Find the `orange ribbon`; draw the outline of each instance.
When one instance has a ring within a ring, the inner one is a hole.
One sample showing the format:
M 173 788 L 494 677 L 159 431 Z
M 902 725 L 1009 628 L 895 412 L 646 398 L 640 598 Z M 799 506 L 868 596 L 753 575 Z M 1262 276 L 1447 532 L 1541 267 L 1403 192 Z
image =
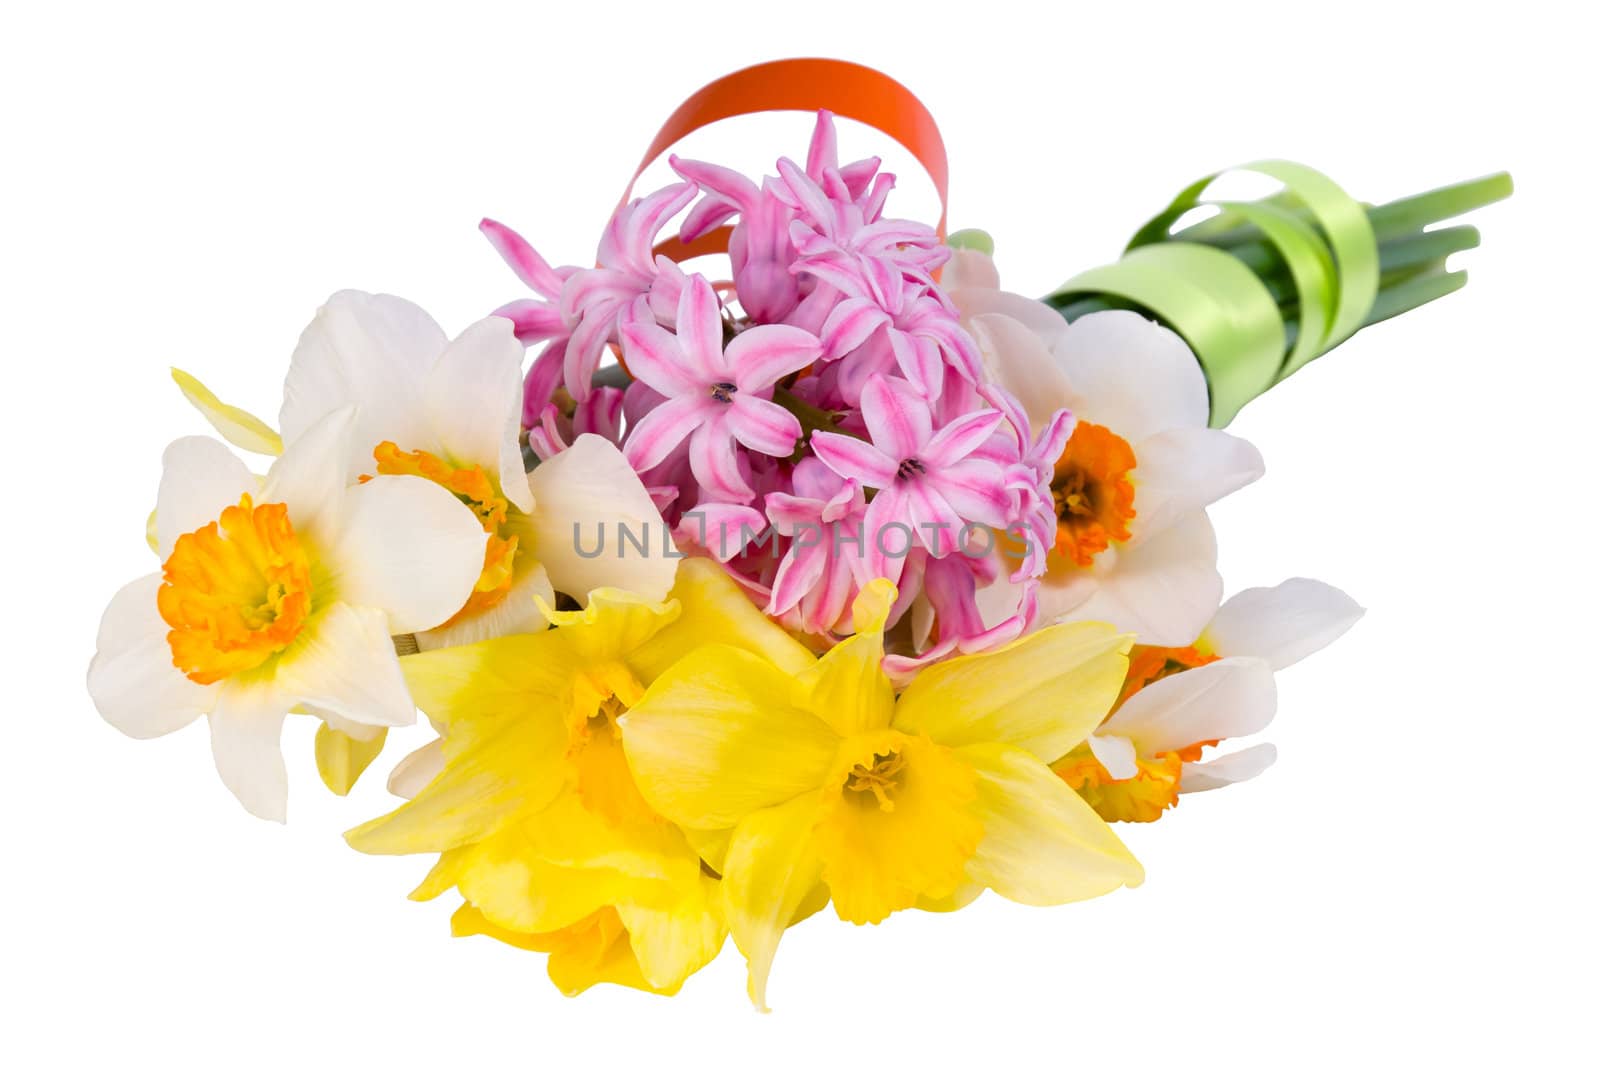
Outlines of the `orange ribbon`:
M 828 111 L 866 124 L 896 140 L 916 158 L 931 177 L 942 206 L 937 234 L 945 236 L 948 194 L 948 163 L 942 138 L 930 112 L 904 85 L 871 68 L 838 59 L 809 58 L 780 60 L 752 66 L 720 78 L 697 91 L 673 112 L 651 143 L 619 203 L 626 205 L 640 176 L 678 141 L 695 131 L 723 119 L 771 111 Z M 674 237 L 661 241 L 655 252 L 676 261 L 727 251 L 730 228 L 724 226 L 686 245 Z

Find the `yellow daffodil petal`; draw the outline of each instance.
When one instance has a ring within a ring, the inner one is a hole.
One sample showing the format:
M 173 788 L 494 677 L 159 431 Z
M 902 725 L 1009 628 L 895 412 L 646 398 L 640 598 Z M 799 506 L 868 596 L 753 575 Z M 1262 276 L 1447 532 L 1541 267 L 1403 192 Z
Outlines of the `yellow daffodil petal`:
M 950 913 L 961 909 L 972 903 L 985 891 L 984 886 L 976 882 L 968 881 L 961 885 L 951 894 L 940 897 L 920 897 L 915 906 L 919 910 L 935 913 Z
M 655 817 L 617 825 L 584 804 L 576 792 L 564 792 L 535 819 L 525 823 L 524 831 L 529 852 L 543 861 L 560 866 L 609 869 L 636 878 L 692 884 L 700 875 L 699 856 L 676 827 Z
M 558 718 L 546 716 L 503 717 L 475 735 L 469 748 L 460 746 L 454 733 L 445 739 L 446 766 L 417 796 L 394 811 L 346 832 L 346 840 L 357 850 L 372 854 L 402 854 L 450 850 L 490 835 L 518 813 L 531 813 L 547 805 L 564 784 L 567 730 Z
M 760 610 L 717 563 L 703 558 L 687 558 L 680 563 L 671 598 L 681 606 L 680 616 L 671 628 L 662 630 L 630 657 L 630 663 L 647 683 L 691 651 L 705 644 L 726 644 L 760 656 L 787 673 L 800 673 L 815 663 L 815 656 Z
M 711 830 L 700 830 L 685 827 L 682 831 L 687 840 L 707 866 L 716 873 L 721 874 L 732 833 L 732 827 Z
M 727 931 L 721 908 L 719 882 L 700 874 L 676 901 L 665 907 L 629 902 L 618 903 L 616 910 L 628 932 L 631 947 L 643 976 L 655 991 L 675 992 L 686 978 L 713 960 L 722 947 Z
M 883 626 L 895 596 L 895 587 L 882 577 L 869 583 L 856 600 L 853 611 L 856 634 L 833 647 L 814 666 L 799 675 L 802 686 L 810 692 L 809 707 L 843 737 L 886 728 L 894 712 L 893 688 L 883 669 Z
M 894 911 L 913 906 L 922 898 L 938 899 L 950 895 L 966 881 L 966 867 L 983 834 L 983 826 L 972 805 L 977 795 L 977 775 L 956 753 L 923 737 L 910 737 L 891 731 L 855 737 L 842 751 L 815 833 L 826 882 L 839 918 L 859 924 L 879 922 Z
M 654 602 L 628 592 L 612 588 L 601 588 L 589 593 L 586 607 L 569 611 L 556 611 L 543 604 L 540 608 L 552 625 L 558 626 L 560 636 L 571 645 L 575 656 L 586 662 L 616 661 L 631 653 L 679 616 L 680 608 L 672 602 Z
M 821 885 L 822 864 L 813 832 L 820 814 L 821 792 L 815 791 L 749 815 L 735 828 L 726 856 L 722 892 L 729 932 L 748 962 L 748 994 L 758 1009 L 766 1012 L 766 986 L 773 960 L 785 929 L 820 906 L 815 893 Z
M 958 754 L 976 770 L 978 794 L 975 809 L 984 827 L 984 835 L 967 869 L 971 879 L 1018 903 L 1036 906 L 1055 905 L 1099 896 L 1123 886 L 1134 887 L 1143 881 L 1143 868 L 1101 818 L 1040 760 L 1020 748 L 998 744 L 985 744 L 960 749 Z
M 598 910 L 624 899 L 635 898 L 661 902 L 670 900 L 675 890 L 671 883 L 639 879 L 609 868 L 562 867 L 538 859 L 530 846 L 524 823 L 510 823 L 499 831 L 464 848 L 462 859 L 453 865 L 456 886 L 463 898 L 497 926 L 528 933 L 552 931 L 574 924 Z
M 707 646 L 692 652 L 659 677 L 636 706 L 620 719 L 627 758 L 642 794 L 656 811 L 681 825 L 705 829 L 730 827 L 752 812 L 781 803 L 822 785 L 839 743 L 838 735 L 816 716 L 792 704 L 793 678 L 759 657 L 731 646 Z
M 529 715 L 533 695 L 559 695 L 569 689 L 572 672 L 570 657 L 556 633 L 543 632 L 529 635 L 507 636 L 459 647 L 451 647 L 409 655 L 399 660 L 406 683 L 418 707 L 455 742 L 447 747 L 463 748 L 472 737 L 471 726 Z
M 1000 741 L 1020 747 L 1047 762 L 1059 757 L 1089 735 L 1101 723 L 1122 688 L 1132 639 L 1101 622 L 1052 625 L 994 652 L 960 656 L 924 669 L 901 696 L 892 725 L 905 733 L 920 733 L 951 747 Z
M 582 920 L 556 931 L 536 934 L 522 933 L 496 926 L 468 904 L 452 916 L 451 927 L 454 936 L 484 935 L 525 950 L 549 953 L 547 969 L 550 979 L 565 996 L 575 996 L 597 983 L 610 983 L 667 995 L 676 990 L 656 989 L 644 977 L 630 944 L 629 934 L 613 908 L 603 908 Z
M 314 742 L 314 752 L 319 775 L 329 790 L 340 796 L 346 796 L 359 778 L 381 752 L 385 743 L 387 729 L 381 729 L 367 740 L 357 739 L 324 723 L 319 725 Z
M 246 411 L 222 402 L 193 375 L 173 367 L 170 374 L 185 397 L 226 441 L 244 450 L 258 454 L 276 456 L 283 452 L 284 445 L 281 435 L 262 420 Z
M 471 845 L 443 852 L 423 880 L 407 897 L 413 901 L 422 902 L 429 901 L 456 887 L 459 877 L 473 860 L 473 850 Z

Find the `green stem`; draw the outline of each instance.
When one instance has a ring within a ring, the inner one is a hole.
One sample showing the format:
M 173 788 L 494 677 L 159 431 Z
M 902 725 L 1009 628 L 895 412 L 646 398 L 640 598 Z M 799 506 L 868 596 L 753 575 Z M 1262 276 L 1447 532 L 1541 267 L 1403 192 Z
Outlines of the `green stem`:
M 1472 211 L 1510 196 L 1514 185 L 1508 172 L 1498 172 L 1487 176 L 1453 184 L 1367 208 L 1368 218 L 1380 243 Z M 1245 259 L 1256 254 L 1241 254 L 1240 246 L 1260 242 L 1260 231 L 1252 225 L 1228 223 L 1224 214 L 1190 226 L 1173 234 L 1171 240 L 1199 242 L 1225 248 Z M 1309 221 L 1303 210 L 1293 199 L 1276 193 L 1264 200 L 1289 209 Z
M 1467 274 L 1464 270 L 1454 272 L 1421 274 L 1381 290 L 1363 324 L 1369 326 L 1412 310 L 1462 288 L 1466 284 Z
M 1369 210 L 1368 217 L 1379 240 L 1417 230 L 1509 197 L 1513 191 L 1513 182 L 1508 172 L 1500 172 L 1480 178 L 1453 184 L 1429 192 L 1400 199 Z
M 818 407 L 804 401 L 782 386 L 775 388 L 772 400 L 796 417 L 802 428 L 802 443 L 808 440 L 811 433 L 815 431 L 836 431 L 839 418 L 839 414 Z

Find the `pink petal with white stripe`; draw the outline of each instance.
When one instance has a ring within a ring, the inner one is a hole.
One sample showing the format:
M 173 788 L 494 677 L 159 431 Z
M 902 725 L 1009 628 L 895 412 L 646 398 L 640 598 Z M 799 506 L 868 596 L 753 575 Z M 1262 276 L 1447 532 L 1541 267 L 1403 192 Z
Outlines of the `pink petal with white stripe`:
M 948 423 L 921 447 L 918 456 L 931 468 L 941 468 L 953 465 L 977 449 L 992 433 L 1005 417 L 999 410 L 983 410 L 963 414 Z
M 928 479 L 907 481 L 904 492 L 912 524 L 919 541 L 935 558 L 942 558 L 956 550 L 958 536 L 964 524 L 963 519 L 940 492 Z
M 741 503 L 749 501 L 755 493 L 740 471 L 739 458 L 732 439 L 721 420 L 713 419 L 697 427 L 689 439 L 689 459 L 691 468 L 702 489 L 727 502 Z M 673 404 L 669 402 L 656 412 L 661 412 Z M 706 404 L 716 406 L 721 405 L 708 399 Z
M 723 355 L 723 330 L 720 301 L 707 280 L 698 274 L 690 277 L 679 298 L 676 323 L 677 347 L 681 355 L 679 361 L 685 376 L 698 386 L 719 380 L 727 374 L 727 363 Z
M 873 333 L 890 321 L 889 315 L 873 302 L 863 298 L 850 298 L 836 305 L 825 323 L 822 334 L 825 357 L 831 361 L 861 347 Z
M 1016 508 L 1016 495 L 1005 487 L 1004 473 L 999 467 L 987 462 L 968 460 L 958 465 L 939 469 L 928 474 L 922 480 L 935 486 L 943 497 L 966 519 L 997 528 L 1005 528 Z
M 912 385 L 902 380 L 881 376 L 868 383 L 862 391 L 861 404 L 862 414 L 873 443 L 896 461 L 919 455 L 932 436 L 932 420 L 929 406 Z
M 558 298 L 564 281 L 521 235 L 510 228 L 492 219 L 484 218 L 478 227 L 502 258 L 524 284 L 549 299 Z
M 806 367 L 820 358 L 822 351 L 821 342 L 812 334 L 799 328 L 777 324 L 752 327 L 729 342 L 724 359 L 725 365 L 741 393 L 767 392 L 781 378 Z
M 633 377 L 665 396 L 703 394 L 706 380 L 699 370 L 687 359 L 680 344 L 680 338 L 660 327 L 653 320 L 630 318 L 621 327 L 624 360 Z
M 681 396 L 664 402 L 653 409 L 631 428 L 624 445 L 624 455 L 636 472 L 644 472 L 659 464 L 707 418 L 709 407 L 717 404 L 708 397 Z
M 728 430 L 747 448 L 768 456 L 783 458 L 792 454 L 802 432 L 801 425 L 795 416 L 776 404 L 744 393 L 737 393 L 733 398 L 723 419 Z
M 817 458 L 842 478 L 854 479 L 867 486 L 885 488 L 894 480 L 900 459 L 893 459 L 871 444 L 851 436 L 825 432 L 814 432 L 810 438 L 810 443 Z
M 558 310 L 548 302 L 535 299 L 518 299 L 505 304 L 495 310 L 492 314 L 511 320 L 516 337 L 526 345 L 550 339 L 566 332 L 566 324 Z

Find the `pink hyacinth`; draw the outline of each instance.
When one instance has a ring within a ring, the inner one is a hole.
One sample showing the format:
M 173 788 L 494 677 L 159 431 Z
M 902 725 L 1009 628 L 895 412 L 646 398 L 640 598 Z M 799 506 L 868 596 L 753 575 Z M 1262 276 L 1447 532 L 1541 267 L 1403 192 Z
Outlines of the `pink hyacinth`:
M 741 470 L 736 444 L 760 454 L 781 458 L 792 453 L 802 430 L 796 417 L 770 400 L 777 380 L 814 362 L 821 355 L 821 342 L 813 335 L 794 327 L 773 324 L 748 328 L 725 346 L 720 304 L 708 281 L 696 274 L 683 289 L 676 313 L 676 334 L 656 324 L 646 300 L 640 298 L 620 329 L 629 372 L 668 399 L 645 415 L 627 436 L 624 453 L 636 470 L 649 469 L 663 461 L 687 437 L 691 469 L 702 490 L 726 501 L 742 504 L 756 494 Z
M 646 296 L 669 322 L 685 277 L 675 263 L 654 255 L 653 248 L 658 232 L 693 199 L 697 191 L 692 183 L 680 183 L 631 201 L 614 214 L 600 241 L 596 268 L 563 267 L 555 270 L 514 230 L 486 218 L 479 227 L 510 267 L 541 298 L 512 301 L 494 313 L 511 319 L 523 343 L 547 342 L 526 376 L 524 388 L 524 426 L 535 423 L 560 384 L 579 402 L 587 398 L 607 344 L 618 342 L 619 319 L 639 296 Z
M 1050 487 L 1056 460 L 1061 456 L 1077 422 L 1067 409 L 1058 410 L 1031 441 L 1029 423 L 1020 403 L 1000 386 L 987 384 L 981 391 L 982 398 L 1007 416 L 992 440 L 974 453 L 999 463 L 1007 470 L 1007 483 L 1018 495 L 1018 511 L 1008 531 L 1023 540 L 1025 556 L 1011 575 L 1013 583 L 1040 576 L 1046 571 L 1045 553 L 1054 545 L 1057 515 Z
M 816 458 L 805 458 L 793 470 L 793 494 L 776 492 L 765 497 L 766 514 L 773 529 L 788 540 L 788 548 L 774 576 L 767 612 L 809 633 L 824 634 L 838 630 L 860 588 L 871 578 L 866 567 L 864 532 L 866 501 L 859 483 L 841 478 Z
M 870 574 L 897 579 L 911 535 L 936 558 L 956 551 L 962 531 L 969 523 L 1004 528 L 1016 507 L 1016 494 L 1006 486 L 1005 472 L 994 462 L 970 457 L 1005 417 L 995 409 L 966 413 L 934 432 L 929 404 L 908 382 L 881 376 L 871 381 L 862 393 L 861 412 L 872 441 L 866 442 L 846 435 L 818 432 L 810 440 L 817 457 L 838 475 L 878 489 L 865 515 Z M 899 550 L 895 536 L 887 533 L 895 526 L 904 533 Z
M 705 191 L 705 196 L 688 214 L 679 233 L 684 242 L 692 241 L 737 215 L 728 246 L 738 298 L 745 312 L 757 323 L 783 322 L 806 297 L 807 283 L 791 271 L 795 256 L 790 225 L 796 221 L 797 207 L 780 180 L 770 179 L 761 185 L 723 166 L 671 157 L 673 170 Z M 859 198 L 866 192 L 878 170 L 878 158 L 865 159 L 839 168 L 833 114 L 823 110 L 818 116 L 807 157 L 805 176 L 827 185 L 847 199 Z
M 974 340 L 959 324 L 957 311 L 937 290 L 909 281 L 894 262 L 878 256 L 859 258 L 859 274 L 824 278 L 837 288 L 863 287 L 836 305 L 823 328 L 824 356 L 831 361 L 860 350 L 857 359 L 841 372 L 840 387 L 845 399 L 857 400 L 866 381 L 895 367 L 930 400 L 938 399 L 944 390 L 947 368 L 971 384 L 981 377 L 981 359 Z
M 1033 428 L 1018 401 L 988 382 L 976 344 L 933 272 L 950 254 L 933 228 L 883 213 L 894 182 L 874 158 L 840 166 L 832 115 L 819 113 L 804 165 L 780 159 L 776 175 L 753 179 L 711 163 L 670 159 L 682 182 L 634 200 L 614 214 L 599 245 L 597 268 L 552 268 L 514 232 L 487 220 L 483 231 L 535 296 L 501 306 L 526 344 L 542 346 L 527 376 L 524 420 L 532 453 L 549 458 L 586 430 L 617 442 L 686 552 L 711 557 L 769 615 L 826 646 L 850 631 L 850 600 L 876 575 L 895 581 L 899 594 L 888 618 L 893 650 L 884 667 L 899 680 L 938 659 L 1006 644 L 1032 625 L 1044 550 L 1053 542 L 1055 518 L 1049 483 L 1073 422 L 1065 410 Z M 687 242 L 729 222 L 732 283 L 722 299 L 709 282 L 652 253 L 657 235 L 681 216 L 677 233 Z M 997 620 L 982 613 L 980 593 L 1004 574 L 1022 591 Z M 623 392 L 592 382 L 608 345 L 618 346 L 631 381 Z M 1027 549 L 1020 563 L 1008 560 L 1006 548 L 1019 538 Z

